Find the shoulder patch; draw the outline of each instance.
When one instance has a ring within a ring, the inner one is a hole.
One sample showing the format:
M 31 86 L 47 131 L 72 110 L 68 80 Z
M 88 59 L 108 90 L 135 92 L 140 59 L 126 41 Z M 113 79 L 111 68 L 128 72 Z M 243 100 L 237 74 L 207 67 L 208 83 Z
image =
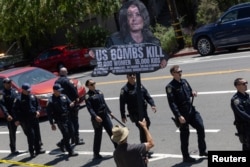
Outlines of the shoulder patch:
M 167 93 L 171 93 L 172 91 L 172 89 L 169 85 L 167 88 Z
M 99 94 L 103 94 L 99 89 L 98 93 L 99 91 Z
M 234 104 L 237 105 L 241 102 L 240 101 L 238 98 L 234 100 Z
M 70 79 L 69 82 L 74 85 L 74 83 L 72 79 Z
M 87 93 L 85 96 L 85 100 L 86 100 L 90 97 L 89 96 Z
M 122 89 L 121 88 L 120 95 L 123 95 L 124 94 L 124 90 Z

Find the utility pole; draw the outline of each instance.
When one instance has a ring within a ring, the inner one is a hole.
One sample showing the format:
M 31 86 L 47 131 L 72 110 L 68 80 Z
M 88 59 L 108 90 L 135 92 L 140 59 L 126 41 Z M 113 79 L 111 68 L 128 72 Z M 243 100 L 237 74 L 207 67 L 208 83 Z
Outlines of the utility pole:
M 176 6 L 175 0 L 167 0 L 168 6 L 170 12 L 171 18 L 171 22 L 175 32 L 175 36 L 177 40 L 178 46 L 178 50 L 183 49 L 185 45 L 184 38 L 183 39 L 183 34 L 182 32 L 180 23 L 178 13 Z

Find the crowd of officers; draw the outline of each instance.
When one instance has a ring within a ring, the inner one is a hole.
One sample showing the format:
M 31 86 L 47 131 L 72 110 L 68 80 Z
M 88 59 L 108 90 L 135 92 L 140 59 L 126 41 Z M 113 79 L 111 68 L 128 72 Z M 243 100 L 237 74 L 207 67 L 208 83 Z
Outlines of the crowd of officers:
M 42 148 L 42 141 L 39 124 L 40 108 L 38 100 L 31 92 L 31 85 L 25 82 L 22 86 L 22 90 L 19 94 L 11 85 L 11 81 L 8 77 L 3 80 L 3 90 L 1 90 L 0 106 L 7 120 L 7 124 L 9 131 L 10 148 L 11 154 L 16 155 L 20 153 L 16 150 L 16 132 L 18 124 L 22 127 L 23 131 L 27 138 L 28 144 L 28 149 L 31 158 L 46 152 Z M 67 76 L 67 68 L 61 68 L 60 72 L 60 76 L 53 86 L 53 95 L 48 99 L 47 108 L 47 112 L 50 125 L 52 130 L 59 129 L 62 135 L 62 140 L 57 145 L 63 152 L 67 151 L 69 156 L 78 156 L 71 146 L 73 143 L 77 145 L 84 144 L 84 140 L 79 138 L 78 105 L 79 100 L 77 91 L 73 84 Z M 192 89 L 186 79 L 182 79 L 182 69 L 177 65 L 170 67 L 170 72 L 174 79 L 166 85 L 166 91 L 168 102 L 175 118 L 173 119 L 180 130 L 181 150 L 184 162 L 195 162 L 196 160 L 189 155 L 188 147 L 189 133 L 189 125 L 193 126 L 197 131 L 200 156 L 207 156 L 204 127 L 202 118 L 199 112 L 194 107 L 192 103 L 193 98 L 197 95 Z M 127 83 L 121 88 L 120 97 L 120 111 L 123 124 L 127 122 L 127 117 L 138 127 L 140 136 L 141 143 L 148 143 L 145 131 L 145 127 L 148 129 L 150 125 L 150 120 L 147 113 L 147 103 L 151 106 L 152 111 L 156 113 L 156 107 L 154 101 L 144 86 L 140 85 L 142 108 L 142 113 L 138 113 L 139 108 L 138 104 L 138 88 L 136 82 L 136 74 L 127 74 Z M 111 140 L 113 134 L 112 131 L 113 125 L 109 117 L 115 118 L 105 101 L 103 93 L 99 90 L 95 88 L 95 81 L 89 78 L 84 85 L 89 89 L 85 96 L 86 107 L 90 114 L 94 132 L 93 150 L 94 154 L 94 159 L 101 159 L 102 157 L 99 153 L 101 147 L 102 131 L 104 127 Z M 250 133 L 248 129 L 250 117 L 250 99 L 247 90 L 247 81 L 243 78 L 238 78 L 233 82 L 238 92 L 231 98 L 231 106 L 235 115 L 235 124 L 238 131 L 238 135 L 243 146 L 243 150 L 250 150 Z M 143 129 L 139 122 L 143 118 L 146 123 Z M 119 143 L 111 141 L 116 149 Z M 125 106 L 127 106 L 128 115 L 126 115 L 126 111 Z

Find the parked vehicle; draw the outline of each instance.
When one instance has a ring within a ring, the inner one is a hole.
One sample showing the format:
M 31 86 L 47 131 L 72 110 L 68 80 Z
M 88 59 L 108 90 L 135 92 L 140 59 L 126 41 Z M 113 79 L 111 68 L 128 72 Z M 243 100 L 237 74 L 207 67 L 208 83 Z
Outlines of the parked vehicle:
M 90 62 L 93 58 L 89 56 L 88 52 L 90 51 L 86 48 L 79 48 L 75 46 L 71 45 L 64 45 L 60 46 L 56 46 L 45 51 L 40 54 L 39 55 L 39 56 L 34 59 L 33 66 L 39 67 L 48 70 L 52 72 L 58 71 L 61 67 L 65 67 L 69 70 L 75 69 L 81 67 L 87 66 L 91 66 Z
M 222 48 L 231 51 L 235 51 L 241 46 L 250 45 L 250 8 L 250 3 L 248 2 L 246 3 L 242 3 L 231 7 L 220 17 L 216 23 L 209 24 L 201 27 L 196 30 L 193 35 L 192 40 L 193 45 L 194 49 L 197 49 L 199 53 L 203 56 L 210 55 L 214 53 L 216 49 Z
M 12 86 L 18 90 L 20 93 L 21 91 L 21 87 L 23 83 L 29 83 L 31 86 L 31 93 L 33 93 L 39 100 L 39 102 L 41 106 L 41 116 L 46 116 L 46 112 L 45 109 L 48 98 L 52 95 L 53 90 L 53 86 L 58 77 L 58 76 L 46 70 L 40 68 L 34 67 L 18 67 L 20 68 L 15 68 L 6 70 L 0 72 L 0 90 L 4 89 L 3 88 L 3 79 L 7 77 L 11 79 L 12 81 Z M 80 106 L 84 106 L 84 97 L 86 93 L 86 89 L 85 89 L 84 85 L 82 85 L 80 81 L 76 79 L 72 79 L 73 82 L 78 91 L 80 102 Z M 4 115 L 2 111 L 0 111 L 0 118 L 4 118 Z M 1 97 L 1 92 L 0 95 Z

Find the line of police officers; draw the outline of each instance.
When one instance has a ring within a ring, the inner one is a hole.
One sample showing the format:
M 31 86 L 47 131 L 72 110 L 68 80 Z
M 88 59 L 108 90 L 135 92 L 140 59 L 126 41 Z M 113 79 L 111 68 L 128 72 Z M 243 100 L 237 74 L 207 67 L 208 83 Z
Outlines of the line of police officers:
M 16 149 L 16 129 L 19 124 L 27 137 L 30 155 L 32 157 L 45 152 L 41 147 L 42 144 L 38 117 L 40 108 L 35 96 L 30 93 L 31 86 L 25 82 L 22 86 L 22 91 L 19 95 L 11 86 L 11 81 L 8 77 L 3 80 L 4 89 L 1 91 L 2 96 L 0 106 L 6 117 L 9 131 L 10 145 L 11 153 L 15 155 L 19 153 Z M 166 90 L 170 107 L 177 119 L 181 133 L 181 148 L 185 162 L 194 162 L 195 160 L 190 157 L 188 151 L 188 142 L 189 132 L 188 123 L 198 130 L 198 138 L 200 153 L 201 156 L 207 156 L 203 121 L 199 113 L 194 108 L 190 99 L 194 95 L 190 86 L 186 80 L 181 78 L 182 71 L 179 66 L 174 66 L 169 70 L 173 76 L 173 80 L 166 86 Z M 70 145 L 71 134 L 75 134 L 70 115 L 70 110 L 75 106 L 75 102 L 70 100 L 68 96 L 61 93 L 64 89 L 57 81 L 53 87 L 53 95 L 49 98 L 47 106 L 48 116 L 52 130 L 56 130 L 56 123 L 63 136 L 60 147 L 63 152 L 65 147 L 71 157 L 79 154 L 74 152 Z M 89 90 L 86 95 L 85 99 L 87 108 L 91 116 L 92 123 L 95 133 L 93 147 L 94 155 L 94 159 L 99 159 L 103 157 L 99 154 L 101 145 L 102 129 L 104 127 L 110 137 L 112 134 L 112 129 L 113 125 L 109 117 L 113 118 L 113 115 L 106 103 L 102 92 L 95 89 L 95 82 L 91 79 L 86 81 L 85 85 Z M 235 115 L 235 123 L 239 133 L 240 140 L 243 145 L 243 150 L 249 150 L 250 146 L 250 133 L 248 129 L 250 114 L 250 101 L 249 94 L 246 93 L 247 87 L 247 81 L 242 78 L 237 78 L 234 83 L 235 87 L 237 88 L 237 92 L 233 97 L 231 101 L 231 106 Z M 127 74 L 128 83 L 121 88 L 120 99 L 120 106 L 121 116 L 124 123 L 126 122 L 125 105 L 127 105 L 127 109 L 132 122 L 138 123 L 139 119 L 137 109 L 137 97 L 135 78 L 135 74 Z M 141 86 L 143 96 L 142 100 L 144 105 L 143 112 L 144 116 L 147 120 L 149 128 L 150 122 L 147 112 L 147 102 L 151 105 L 153 111 L 156 112 L 156 108 L 153 100 L 150 96 L 145 87 Z M 141 142 L 144 143 L 144 135 L 139 128 Z M 117 144 L 113 143 L 115 148 Z

